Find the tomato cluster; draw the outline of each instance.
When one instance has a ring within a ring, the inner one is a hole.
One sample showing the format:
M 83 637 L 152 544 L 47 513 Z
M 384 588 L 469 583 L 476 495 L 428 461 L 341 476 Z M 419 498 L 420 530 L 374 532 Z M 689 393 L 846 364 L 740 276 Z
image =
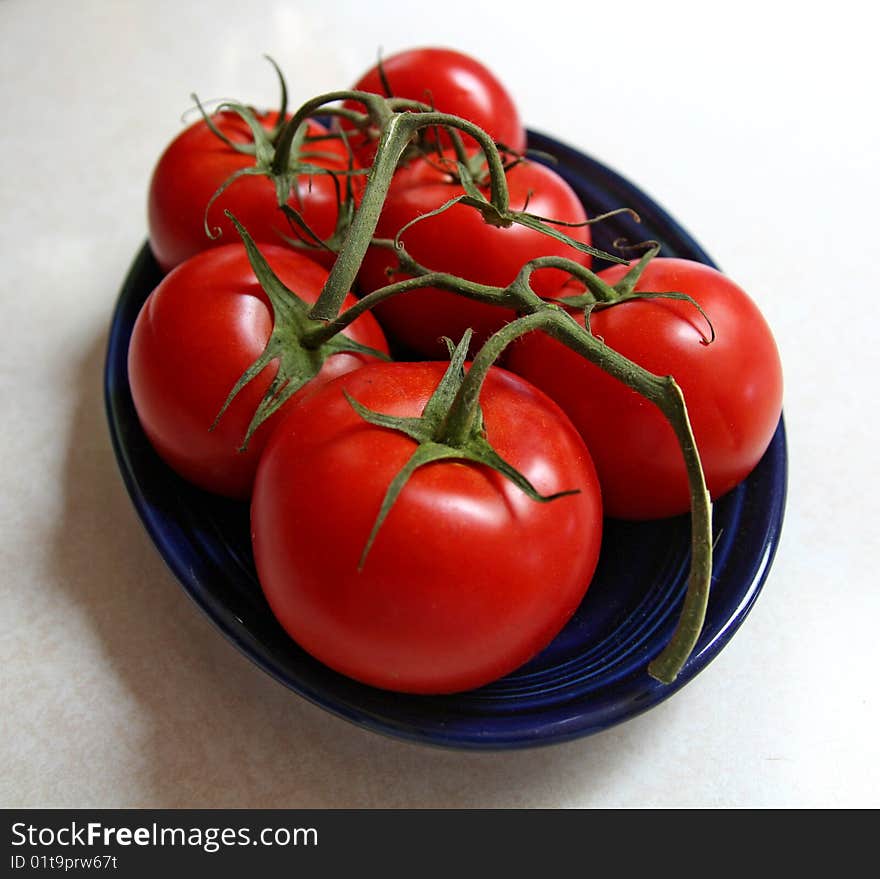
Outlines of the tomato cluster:
M 579 606 L 598 562 L 604 516 L 653 519 L 692 511 L 701 478 L 715 499 L 746 478 L 766 450 L 781 413 L 782 372 L 770 329 L 747 294 L 723 274 L 697 263 L 653 255 L 594 273 L 590 221 L 577 195 L 554 170 L 530 160 L 516 104 L 494 75 L 475 59 L 447 49 L 419 49 L 396 54 L 370 69 L 340 101 L 311 101 L 295 113 L 264 113 L 231 104 L 191 125 L 170 144 L 155 168 L 148 197 L 150 245 L 165 277 L 147 300 L 134 327 L 129 350 L 129 380 L 139 419 L 159 455 L 181 476 L 208 491 L 250 502 L 256 573 L 280 623 L 302 647 L 337 671 L 374 686 L 415 693 L 445 693 L 481 686 L 519 667 L 551 641 Z M 703 469 L 683 452 L 690 429 Z M 679 388 L 687 408 L 676 410 Z

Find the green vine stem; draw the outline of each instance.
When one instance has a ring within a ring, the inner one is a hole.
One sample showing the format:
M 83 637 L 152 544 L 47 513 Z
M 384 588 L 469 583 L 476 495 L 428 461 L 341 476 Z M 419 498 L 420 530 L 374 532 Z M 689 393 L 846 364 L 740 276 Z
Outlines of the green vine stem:
M 389 239 L 374 239 L 373 244 L 395 251 L 402 271 L 415 276 L 375 289 L 342 314 L 322 325 L 314 327 L 303 339 L 303 345 L 316 348 L 341 331 L 363 313 L 371 310 L 381 302 L 392 297 L 430 287 L 446 290 L 485 303 L 527 314 L 549 304 L 532 291 L 529 283 L 532 272 L 544 268 L 553 268 L 567 272 L 585 284 L 588 289 L 594 291 L 592 302 L 611 302 L 617 297 L 614 289 L 588 268 L 577 262 L 560 256 L 551 256 L 535 258 L 523 266 L 515 281 L 506 288 L 492 286 L 470 281 L 449 273 L 434 271 L 420 264 L 411 257 L 402 245 Z

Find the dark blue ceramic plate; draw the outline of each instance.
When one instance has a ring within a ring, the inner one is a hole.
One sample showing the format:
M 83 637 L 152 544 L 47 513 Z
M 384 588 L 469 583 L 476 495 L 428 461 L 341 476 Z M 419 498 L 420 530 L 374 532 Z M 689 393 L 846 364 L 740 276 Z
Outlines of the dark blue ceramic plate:
M 550 744 L 588 735 L 637 715 L 673 694 L 709 663 L 742 624 L 764 583 L 779 540 L 786 493 L 787 465 L 784 429 L 781 423 L 765 457 L 747 481 L 715 505 L 716 548 L 713 587 L 705 627 L 697 648 L 674 685 L 664 686 L 647 676 L 646 665 L 666 644 L 674 628 L 685 590 L 689 556 L 689 518 L 683 517 L 652 523 L 608 522 L 598 570 L 581 608 L 553 644 L 519 671 L 483 689 L 446 697 L 414 697 L 373 689 L 331 671 L 298 648 L 276 622 L 260 590 L 251 556 L 247 507 L 202 493 L 177 477 L 156 456 L 140 428 L 128 387 L 126 357 L 132 326 L 140 306 L 161 276 L 146 245 L 137 257 L 122 288 L 113 319 L 106 362 L 105 391 L 110 430 L 122 474 L 135 506 L 159 551 L 192 599 L 242 652 L 277 680 L 311 701 L 363 727 L 407 739 L 443 746 L 476 749 L 500 749 Z M 664 254 L 712 262 L 698 244 L 664 211 L 637 188 L 601 164 L 543 135 L 531 134 L 531 146 L 558 159 L 555 166 L 579 194 L 591 215 L 626 205 L 639 213 L 640 225 L 625 215 L 594 227 L 595 244 L 607 250 L 621 235 L 634 242 L 652 238 L 662 242 Z

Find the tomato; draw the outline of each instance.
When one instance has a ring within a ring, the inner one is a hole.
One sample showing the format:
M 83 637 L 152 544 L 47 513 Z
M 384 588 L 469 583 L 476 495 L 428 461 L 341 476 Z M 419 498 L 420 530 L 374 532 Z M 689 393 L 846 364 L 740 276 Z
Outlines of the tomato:
M 451 49 L 428 47 L 406 50 L 382 59 L 382 68 L 393 97 L 406 98 L 428 104 L 438 111 L 461 117 L 483 128 L 493 139 L 517 153 L 523 153 L 526 148 L 526 134 L 512 97 L 491 71 L 474 58 Z M 378 67 L 374 66 L 357 81 L 354 89 L 387 96 Z M 354 139 L 353 144 L 366 163 L 371 160 L 376 142 L 367 143 Z M 347 101 L 347 106 L 362 111 L 362 105 Z M 464 135 L 465 143 L 474 147 L 475 141 Z M 443 135 L 440 142 L 448 144 L 448 137 Z
M 612 348 L 657 375 L 673 375 L 683 392 L 710 493 L 716 499 L 735 486 L 753 470 L 771 441 L 781 415 L 783 382 L 780 360 L 770 328 L 749 296 L 729 278 L 711 267 L 683 259 L 654 258 L 635 287 L 635 291 L 677 291 L 691 296 L 703 308 L 715 331 L 715 340 L 705 344 L 711 333 L 706 320 L 692 304 L 669 298 L 624 302 L 591 314 L 591 330 Z M 544 390 L 568 413 L 591 450 L 601 481 L 606 514 L 627 519 L 652 519 L 684 513 L 689 509 L 689 494 L 682 454 L 674 433 L 658 408 L 563 345 L 541 333 L 532 333 L 512 345 L 506 365 Z M 599 273 L 610 285 L 620 281 L 628 267 L 615 266 Z
M 368 357 L 339 353 L 327 359 L 320 373 L 256 431 L 245 452 L 238 452 L 253 414 L 277 370 L 277 364 L 270 364 L 239 392 L 213 431 L 209 430 L 236 382 L 264 350 L 273 326 L 272 308 L 253 272 L 242 244 L 230 244 L 198 254 L 169 273 L 147 299 L 134 324 L 128 356 L 129 380 L 134 403 L 144 431 L 161 457 L 180 475 L 206 490 L 237 498 L 248 498 L 260 453 L 274 426 L 306 390 L 362 365 Z M 328 272 L 305 256 L 281 246 L 267 245 L 260 249 L 282 282 L 309 303 L 317 299 Z M 387 353 L 387 344 L 375 320 L 368 314 L 355 321 L 347 332 L 354 340 Z M 349 296 L 346 307 L 356 300 Z
M 258 243 L 283 243 L 282 235 L 294 239 L 298 235 L 278 208 L 274 183 L 266 176 L 245 176 L 233 182 L 213 204 L 208 214 L 208 224 L 213 231 L 219 228 L 223 234 L 212 239 L 205 232 L 205 211 L 214 193 L 236 172 L 255 165 L 254 157 L 236 151 L 224 143 L 200 120 L 187 128 L 171 142 L 159 160 L 151 179 L 148 197 L 149 244 L 161 268 L 165 272 L 202 250 L 237 241 L 235 230 L 223 212 L 228 209 L 238 218 Z M 305 218 L 311 229 L 323 240 L 334 233 L 338 214 L 338 192 L 345 192 L 344 181 L 340 181 L 341 191 L 328 173 L 300 176 L 288 203 Z M 349 164 L 348 152 L 339 139 L 320 140 L 313 149 L 322 155 L 304 156 L 302 160 L 332 171 L 345 171 Z M 249 127 L 238 114 L 230 111 L 213 115 L 214 125 L 234 143 L 253 144 L 253 136 Z M 327 250 L 316 249 L 307 251 L 317 260 L 328 265 L 334 257 Z M 278 119 L 276 112 L 257 115 L 262 125 L 270 131 Z M 309 135 L 319 136 L 327 132 L 319 123 L 309 122 Z
M 589 266 L 591 257 L 556 239 L 520 225 L 503 228 L 487 224 L 476 209 L 458 203 L 441 214 L 425 219 L 410 227 L 400 238 L 409 254 L 423 266 L 487 285 L 504 286 L 512 282 L 526 261 L 545 255 L 564 256 Z M 514 316 L 512 311 L 473 301 L 451 292 L 428 288 L 389 299 L 374 311 L 387 332 L 405 348 L 423 357 L 442 358 L 447 356 L 442 336 L 459 339 L 467 328 L 473 329 L 475 347 Z M 375 233 L 378 238 L 393 238 L 409 221 L 436 209 L 463 192 L 462 187 L 434 163 L 419 159 L 397 171 L 390 189 Z M 507 171 L 511 208 L 569 223 L 582 223 L 588 218 L 576 194 L 556 172 L 538 163 L 524 162 Z M 358 276 L 360 292 L 366 293 L 390 283 L 385 269 L 397 264 L 391 251 L 374 246 L 367 252 Z M 552 296 L 568 277 L 562 271 L 543 269 L 533 274 L 533 287 L 540 296 Z M 590 244 L 589 226 L 557 227 L 583 244 Z M 400 274 L 391 280 L 399 280 L 407 276 Z
M 369 424 L 357 414 L 343 392 L 374 411 L 405 417 L 418 416 L 441 379 L 445 363 L 374 363 L 326 385 L 298 406 L 274 433 L 262 456 L 254 489 L 251 521 L 256 568 L 269 605 L 287 632 L 310 654 L 339 672 L 376 687 L 415 693 L 446 693 L 477 687 L 515 670 L 549 643 L 576 610 L 593 574 L 601 543 L 602 511 L 595 471 L 582 440 L 555 404 L 523 380 L 497 367 L 490 371 L 480 397 L 488 441 L 543 494 L 580 488 L 580 492 L 543 503 L 530 499 L 514 483 L 483 465 L 443 460 L 419 468 L 411 476 L 378 531 L 361 571 L 358 564 L 387 488 L 415 450 L 415 441 L 396 431 Z

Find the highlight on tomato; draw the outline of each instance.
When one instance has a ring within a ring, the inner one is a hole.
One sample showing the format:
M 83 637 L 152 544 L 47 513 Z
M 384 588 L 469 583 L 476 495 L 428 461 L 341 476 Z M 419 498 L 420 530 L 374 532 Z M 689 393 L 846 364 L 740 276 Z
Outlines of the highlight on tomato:
M 337 671 L 370 685 L 410 693 L 449 693 L 479 687 L 516 669 L 548 644 L 577 609 L 593 575 L 601 544 L 602 514 L 600 491 L 588 450 L 567 418 L 549 398 L 520 378 L 492 366 L 480 393 L 481 417 L 466 443 L 451 450 L 443 445 L 441 426 L 446 410 L 437 404 L 448 363 L 400 363 L 371 364 L 329 383 L 301 403 L 274 433 L 259 464 L 251 511 L 254 553 L 259 579 L 272 610 L 291 637 L 310 654 Z M 477 460 L 498 462 L 493 453 L 518 471 L 547 502 L 537 501 L 505 475 Z M 393 485 L 400 492 L 388 509 L 388 494 Z M 412 468 L 417 455 L 425 463 Z
M 779 423 L 782 406 L 783 376 L 778 351 L 768 324 L 750 297 L 734 281 L 714 268 L 690 260 L 653 257 L 632 286 L 631 267 L 615 266 L 598 273 L 602 280 L 626 293 L 617 302 L 590 312 L 590 330 L 610 348 L 659 376 L 671 375 L 682 389 L 710 494 L 715 500 L 745 479 L 763 456 Z M 691 503 L 681 449 L 668 422 L 656 407 L 593 364 L 542 333 L 532 333 L 511 345 L 506 366 L 547 392 L 570 417 L 590 449 L 599 474 L 606 515 L 627 519 L 653 519 L 686 513 Z M 631 293 L 680 293 L 687 298 L 654 297 L 626 299 Z M 582 309 L 574 317 L 584 326 Z
M 311 389 L 372 359 L 361 351 L 342 351 L 327 356 L 315 377 L 247 437 L 254 416 L 278 372 L 278 358 L 274 358 L 230 399 L 230 394 L 245 372 L 262 356 L 277 325 L 275 311 L 252 266 L 245 246 L 240 242 L 209 249 L 189 259 L 168 274 L 146 300 L 136 320 L 131 336 L 128 358 L 129 381 L 136 411 L 147 437 L 163 460 L 183 478 L 208 491 L 240 499 L 249 498 L 259 456 L 272 430 L 291 406 Z M 283 246 L 263 245 L 261 253 L 281 282 L 307 304 L 316 301 L 328 274 L 325 268 L 303 255 Z M 383 335 L 373 316 L 364 313 L 346 331 L 346 338 L 382 354 L 389 352 Z M 349 295 L 345 308 L 357 301 Z

